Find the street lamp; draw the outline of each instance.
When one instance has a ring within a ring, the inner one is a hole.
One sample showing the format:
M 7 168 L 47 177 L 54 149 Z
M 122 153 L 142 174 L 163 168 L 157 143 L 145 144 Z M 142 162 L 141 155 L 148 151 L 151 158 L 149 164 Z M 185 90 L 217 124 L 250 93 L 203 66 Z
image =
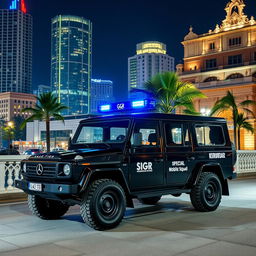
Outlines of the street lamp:
M 12 139 L 14 126 L 14 122 L 10 121 L 6 123 L 8 124 L 7 125 L 8 131 L 7 129 L 8 136 L 9 150 L 12 148 Z
M 14 128 L 14 123 L 11 121 L 10 121 L 7 123 L 8 127 L 13 128 Z
M 202 115 L 203 116 L 209 116 L 211 112 L 211 110 L 207 108 L 202 108 L 200 111 L 200 112 Z

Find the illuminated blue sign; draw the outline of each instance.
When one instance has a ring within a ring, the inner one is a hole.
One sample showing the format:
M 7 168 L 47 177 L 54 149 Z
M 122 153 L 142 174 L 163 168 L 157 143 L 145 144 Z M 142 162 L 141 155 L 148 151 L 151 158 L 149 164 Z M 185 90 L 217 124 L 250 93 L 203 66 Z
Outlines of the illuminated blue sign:
M 9 8 L 11 10 L 17 10 L 18 6 L 18 3 L 16 3 L 20 1 L 18 0 L 13 0 Z
M 141 110 L 139 111 L 143 110 L 147 111 L 148 110 L 154 110 L 156 107 L 156 102 L 155 100 L 151 100 L 147 99 L 145 100 L 137 100 L 126 102 L 120 102 L 111 104 L 107 104 L 99 106 L 99 112 L 103 113 L 118 112 L 132 111 Z

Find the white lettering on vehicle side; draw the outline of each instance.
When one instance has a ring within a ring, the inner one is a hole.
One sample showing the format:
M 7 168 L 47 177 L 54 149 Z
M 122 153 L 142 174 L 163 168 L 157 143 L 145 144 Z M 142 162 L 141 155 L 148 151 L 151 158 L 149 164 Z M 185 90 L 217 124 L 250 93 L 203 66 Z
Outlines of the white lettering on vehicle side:
M 188 165 L 187 167 L 184 161 L 174 161 L 170 164 L 173 166 L 169 167 L 169 172 L 188 172 Z
M 118 110 L 123 110 L 125 107 L 125 105 L 123 104 L 118 104 L 117 107 Z
M 209 159 L 225 159 L 226 157 L 225 153 L 209 153 Z
M 138 162 L 137 165 L 137 171 L 138 173 L 142 173 L 153 172 L 153 166 L 152 162 Z

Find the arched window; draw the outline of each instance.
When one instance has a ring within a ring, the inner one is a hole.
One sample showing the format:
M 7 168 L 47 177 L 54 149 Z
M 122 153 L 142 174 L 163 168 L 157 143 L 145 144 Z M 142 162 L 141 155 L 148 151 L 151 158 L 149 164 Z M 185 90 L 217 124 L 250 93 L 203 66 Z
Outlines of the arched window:
M 235 13 L 233 12 L 239 13 L 238 7 L 236 6 L 235 5 L 232 9 L 231 14 Z
M 204 82 L 207 82 L 218 81 L 218 78 L 216 77 L 209 77 L 205 79 Z
M 235 73 L 230 75 L 229 75 L 226 80 L 235 79 L 243 78 L 245 76 L 239 73 Z

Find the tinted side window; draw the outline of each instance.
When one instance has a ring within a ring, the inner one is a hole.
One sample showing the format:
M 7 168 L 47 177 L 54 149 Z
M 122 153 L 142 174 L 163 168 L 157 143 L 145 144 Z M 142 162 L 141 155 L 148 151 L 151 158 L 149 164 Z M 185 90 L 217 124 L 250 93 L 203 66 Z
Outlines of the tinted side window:
M 187 145 L 185 146 L 191 145 L 190 140 L 189 132 L 188 127 L 184 126 L 183 124 L 175 123 L 167 123 L 165 124 L 166 140 L 167 146 L 180 146 Z
M 225 140 L 223 131 L 222 126 L 214 125 L 196 125 L 195 130 L 196 130 L 197 144 L 200 146 L 220 146 L 225 144 Z
M 183 145 L 183 126 L 181 124 L 169 123 L 171 124 L 166 124 L 165 128 L 166 130 L 166 134 L 167 146 L 172 146 Z
M 131 139 L 131 143 L 132 145 L 137 147 L 139 146 L 154 147 L 159 146 L 159 135 L 158 122 L 151 122 L 143 121 L 145 122 L 140 122 L 136 123 Z

